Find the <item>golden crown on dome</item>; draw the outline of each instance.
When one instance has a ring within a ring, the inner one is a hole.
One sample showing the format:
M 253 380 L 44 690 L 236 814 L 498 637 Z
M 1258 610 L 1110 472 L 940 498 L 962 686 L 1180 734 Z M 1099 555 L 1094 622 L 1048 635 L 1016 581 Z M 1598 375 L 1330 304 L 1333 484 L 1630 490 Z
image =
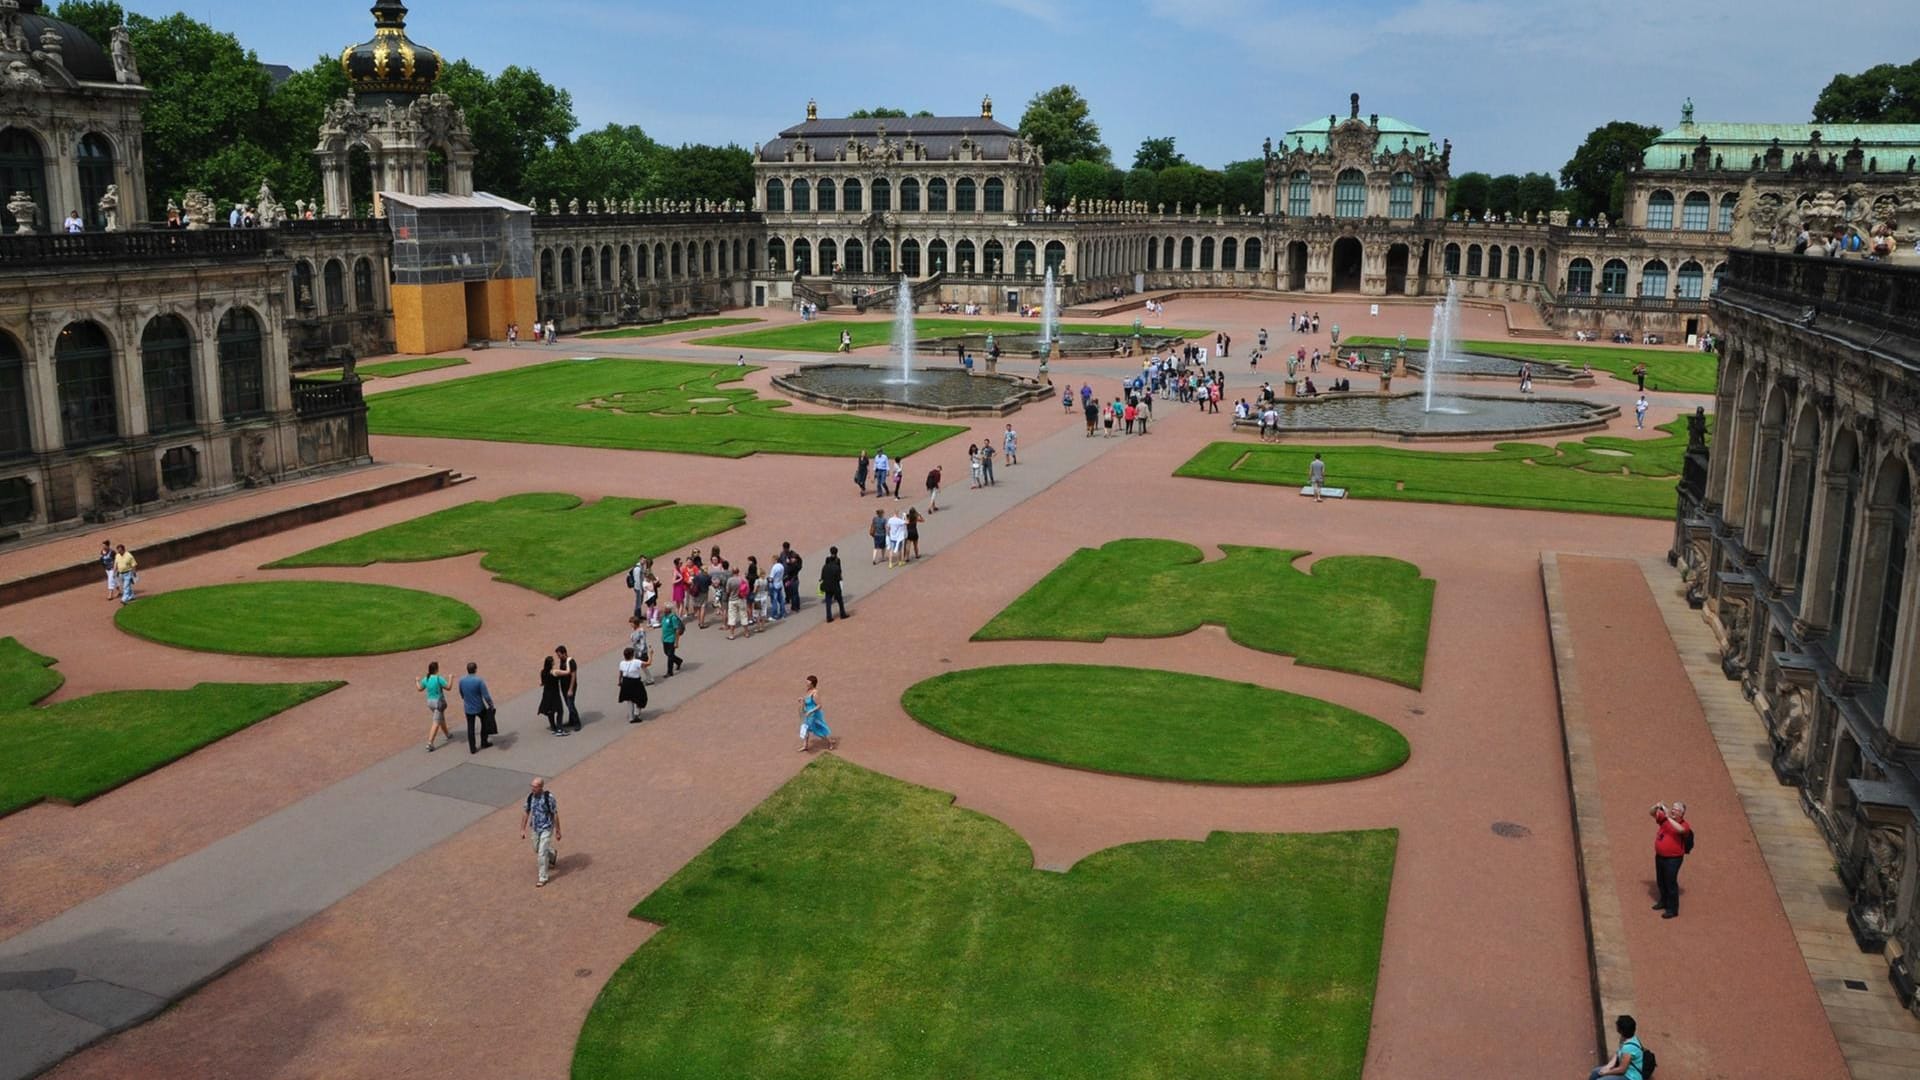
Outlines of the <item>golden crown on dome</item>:
M 355 94 L 363 98 L 403 101 L 430 93 L 443 67 L 442 58 L 435 50 L 412 42 L 405 33 L 406 5 L 399 0 L 379 0 L 370 8 L 375 20 L 375 35 L 371 40 L 345 49 L 341 56 L 341 63 Z

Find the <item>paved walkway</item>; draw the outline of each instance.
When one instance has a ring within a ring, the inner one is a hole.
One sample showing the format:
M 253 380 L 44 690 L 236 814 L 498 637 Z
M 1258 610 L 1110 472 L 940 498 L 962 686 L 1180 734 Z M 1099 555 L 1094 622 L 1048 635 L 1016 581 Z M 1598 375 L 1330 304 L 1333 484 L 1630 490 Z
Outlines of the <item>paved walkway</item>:
M 1803 811 L 1796 788 L 1779 783 L 1770 765 L 1771 752 L 1763 722 L 1735 683 L 1723 675 L 1717 641 L 1701 615 L 1687 607 L 1678 575 L 1660 558 L 1644 558 L 1640 565 L 1690 680 L 1772 879 L 1781 905 L 1853 1080 L 1920 1080 L 1920 1020 L 1900 1006 L 1888 980 L 1885 957 L 1861 953 L 1846 924 L 1849 899 L 1833 867 L 1833 857 L 1819 830 Z
M 503 730 L 497 750 L 470 757 L 455 745 L 436 755 L 401 753 L 187 856 L 0 942 L 0 1032 L 0 1080 L 31 1076 L 99 1038 L 145 1020 L 290 929 L 397 865 L 521 798 L 532 776 L 562 772 L 635 729 L 613 717 L 588 710 L 585 731 L 565 740 L 549 738 L 533 721 L 538 692 L 500 701 Z M 998 499 L 972 498 L 940 510 L 929 553 L 961 541 L 966 535 L 1122 442 L 1086 439 L 1070 432 L 1030 449 L 1024 465 L 999 469 Z M 776 632 L 739 642 L 654 688 L 653 712 L 671 708 L 794 639 Z M 870 546 L 863 531 L 840 539 L 850 605 L 895 578 L 865 559 Z M 582 666 L 583 687 L 612 684 L 619 656 L 610 653 Z M 824 552 L 809 554 L 804 591 L 812 585 Z M 810 597 L 801 620 L 818 618 L 818 603 Z M 890 512 L 903 503 L 873 501 Z
M 1795 1080 L 1846 1080 L 1847 1070 L 1736 791 L 1640 565 L 1634 560 L 1548 554 L 1543 560 L 1560 682 L 1603 1023 L 1620 1011 L 1637 1016 L 1644 1041 L 1660 1056 L 1662 1077 L 1791 1077 Z M 1700 843 L 1681 873 L 1681 917 L 1670 921 L 1648 907 L 1654 895 L 1649 806 L 1658 801 L 1686 801 Z

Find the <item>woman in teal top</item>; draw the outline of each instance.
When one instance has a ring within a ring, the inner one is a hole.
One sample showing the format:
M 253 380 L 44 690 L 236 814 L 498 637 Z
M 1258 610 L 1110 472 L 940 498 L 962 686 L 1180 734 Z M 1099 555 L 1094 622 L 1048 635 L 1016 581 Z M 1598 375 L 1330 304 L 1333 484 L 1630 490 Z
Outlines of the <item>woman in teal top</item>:
M 1637 1023 L 1631 1015 L 1622 1014 L 1616 1018 L 1616 1030 L 1622 1039 L 1618 1052 L 1608 1063 L 1593 1069 L 1588 1080 L 1600 1080 L 1611 1077 L 1620 1077 L 1626 1080 L 1644 1080 L 1649 1056 L 1637 1037 Z
M 420 689 L 425 693 L 432 720 L 426 749 L 429 753 L 436 749 L 433 736 L 437 733 L 448 741 L 452 739 L 446 720 L 446 691 L 451 688 L 451 683 L 439 673 L 439 667 L 436 661 L 430 662 L 427 673 L 419 682 Z
M 818 682 L 817 676 L 809 674 L 806 678 L 806 693 L 800 701 L 800 731 L 802 743 L 798 750 L 803 753 L 810 749 L 812 738 L 818 737 L 824 741 L 829 750 L 834 749 L 837 744 L 824 720 L 823 711 L 818 702 L 816 693 Z

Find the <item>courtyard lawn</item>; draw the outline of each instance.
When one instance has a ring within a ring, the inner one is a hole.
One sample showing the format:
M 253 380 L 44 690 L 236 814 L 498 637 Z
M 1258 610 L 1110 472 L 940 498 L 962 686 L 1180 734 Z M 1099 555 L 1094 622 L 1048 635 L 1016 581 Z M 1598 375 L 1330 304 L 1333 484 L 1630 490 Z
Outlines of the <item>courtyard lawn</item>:
M 815 320 L 755 331 L 709 338 L 691 344 L 776 350 L 832 353 L 838 350 L 842 330 L 851 332 L 854 348 L 889 344 L 893 327 L 892 321 Z M 915 326 L 916 338 L 924 340 L 968 334 L 1037 334 L 1040 330 L 1040 320 L 993 320 L 977 318 L 916 318 Z M 1061 324 L 1062 333 L 1089 333 L 1131 336 L 1131 324 Z M 1212 333 L 1208 330 L 1147 327 L 1143 332 L 1162 337 L 1197 337 Z
M 1367 715 L 1318 699 L 1215 678 L 1156 670 L 1063 664 L 990 667 L 949 672 L 910 687 L 902 697 L 903 708 L 920 723 L 958 740 L 992 750 L 1045 762 L 1125 775 L 1199 782 L 1257 785 L 1343 780 L 1380 774 L 1404 764 L 1410 749 L 1401 733 Z
M 1211 443 L 1177 470 L 1175 476 L 1299 487 L 1304 484 L 1314 454 L 1324 455 L 1328 485 L 1343 488 L 1354 498 L 1579 512 L 1672 519 L 1676 508 L 1676 488 L 1686 445 L 1685 418 L 1660 426 L 1667 435 L 1649 441 L 1602 435 L 1550 446 L 1525 443 L 1499 443 L 1494 450 L 1458 452 L 1358 445 L 1326 446 L 1224 442 Z
M 1457 343 L 1459 351 L 1565 365 L 1577 371 L 1584 362 L 1629 383 L 1634 382 L 1633 368 L 1643 362 L 1648 367 L 1647 388 L 1651 391 L 1710 394 L 1717 388 L 1719 358 L 1717 354 L 1613 345 L 1590 345 L 1512 340 L 1498 341 L 1468 341 Z M 1369 348 L 1398 347 L 1398 338 L 1360 336 L 1342 341 L 1341 347 Z M 1406 345 L 1413 349 L 1426 349 L 1426 340 L 1409 338 Z
M 642 338 L 668 335 L 687 332 L 758 323 L 764 320 L 748 317 L 714 317 L 621 328 L 580 334 L 579 338 L 587 340 Z
M 369 430 L 381 434 L 703 454 L 735 458 L 764 453 L 852 457 L 882 449 L 895 457 L 915 453 L 968 429 L 919 419 L 903 422 L 865 415 L 792 413 L 784 400 L 759 398 L 752 389 L 722 385 L 737 382 L 747 369 L 724 365 L 605 358 L 555 362 L 382 393 L 369 401 Z
M 1100 642 L 1109 637 L 1170 637 L 1186 634 L 1205 624 L 1222 626 L 1237 644 L 1295 658 L 1299 664 L 1366 675 L 1418 689 L 1422 681 L 1434 586 L 1413 564 L 1384 557 L 1340 556 L 1321 559 L 1307 572 L 1294 565 L 1307 551 L 1221 545 L 1225 558 L 1207 562 L 1201 549 L 1175 540 L 1121 539 L 1097 548 L 1081 548 L 973 635 L 975 640 L 1059 640 Z
M 420 562 L 485 551 L 480 565 L 502 580 L 560 599 L 632 567 L 639 556 L 660 557 L 742 524 L 746 513 L 737 507 L 609 497 L 586 506 L 578 496 L 558 493 L 517 494 L 494 502 L 471 502 L 319 547 L 267 565 L 266 569 L 330 566 L 363 566 L 378 562 Z
M 260 656 L 295 657 L 361 656 L 398 652 L 448 643 L 470 635 L 480 626 L 480 614 L 464 603 L 431 593 L 375 584 L 308 581 L 234 583 L 185 589 L 142 597 L 116 611 L 115 624 L 128 633 L 166 645 L 201 651 Z
M 37 708 L 34 704 L 57 690 L 65 679 L 51 669 L 54 659 L 33 653 L 11 637 L 0 639 L 0 745 L 8 764 L 0 773 L 0 815 L 9 814 L 46 798 L 74 804 L 96 797 L 254 723 L 344 685 L 338 682 L 262 684 L 203 683 L 186 690 L 138 690 L 105 692 Z
M 369 363 L 356 366 L 356 371 L 361 377 L 374 379 L 393 378 L 421 372 L 466 365 L 470 362 L 464 357 L 431 357 Z M 337 369 L 322 371 L 297 373 L 298 377 L 322 381 L 339 381 L 343 376 L 343 372 Z
M 1157 1076 L 1359 1080 L 1367 1045 L 1396 842 L 1394 831 L 1288 835 L 1214 833 L 1204 841 L 1148 841 L 1095 853 L 1064 874 L 1034 870 L 1031 852 L 1012 829 L 954 805 L 949 794 L 901 783 L 830 756 L 814 762 L 634 909 L 633 914 L 663 927 L 610 977 L 584 1022 L 572 1062 L 574 1080 L 669 1076 L 686 1080 L 894 1080 L 901 1077 L 1080 1080 Z

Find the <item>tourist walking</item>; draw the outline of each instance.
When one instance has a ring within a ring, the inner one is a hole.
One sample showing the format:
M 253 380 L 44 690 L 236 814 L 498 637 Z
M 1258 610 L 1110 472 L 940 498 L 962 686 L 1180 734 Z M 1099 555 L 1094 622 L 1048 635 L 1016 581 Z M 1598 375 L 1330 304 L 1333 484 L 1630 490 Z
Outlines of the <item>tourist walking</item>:
M 728 640 L 734 640 L 736 629 L 750 637 L 753 631 L 751 603 L 754 584 L 753 580 L 745 574 L 729 577 L 727 604 Z
M 529 795 L 525 798 L 521 836 L 522 841 L 528 840 L 530 832 L 537 863 L 536 887 L 545 887 L 557 866 L 557 852 L 555 846 L 561 838 L 560 820 L 554 795 L 546 789 L 544 778 L 534 777 L 531 781 Z
M 792 549 L 790 542 L 783 542 L 781 558 L 786 567 L 785 581 L 787 592 L 787 609 L 791 612 L 798 612 L 801 608 L 800 574 L 803 564 L 803 560 L 799 553 Z
M 712 600 L 713 575 L 700 560 L 700 556 L 696 553 L 693 557 L 692 565 L 693 571 L 689 581 L 689 602 L 694 605 L 697 612 L 697 627 L 705 630 L 709 608 Z
M 860 494 L 863 498 L 866 493 L 866 484 L 871 464 L 871 460 L 864 448 L 860 453 L 856 466 L 854 478 Z
M 135 588 L 138 577 L 138 565 L 134 555 L 122 544 L 115 547 L 114 571 L 118 578 L 120 589 L 120 602 L 124 605 L 131 602 L 135 597 Z
M 835 603 L 839 605 L 841 618 L 849 618 L 842 591 L 843 579 L 842 569 L 837 546 L 829 548 L 829 555 L 823 562 L 820 574 L 819 585 L 826 613 L 826 621 L 830 623 L 834 621 L 833 610 Z
M 886 546 L 886 518 L 882 511 L 876 509 L 869 523 L 869 533 L 872 544 L 872 554 L 870 560 L 870 565 L 878 565 Z
M 1069 414 L 1071 413 L 1073 406 L 1073 394 L 1071 388 L 1063 391 L 1062 398 L 1063 412 Z
M 647 706 L 648 698 L 645 682 L 645 666 L 632 646 L 623 648 L 623 658 L 618 669 L 618 701 L 628 706 L 628 723 L 641 723 L 643 709 Z
M 1637 391 L 1644 393 L 1646 386 L 1646 380 L 1648 369 L 1646 363 L 1640 361 L 1632 370 L 1637 382 Z
M 448 742 L 453 741 L 446 720 L 446 693 L 453 686 L 445 677 L 439 674 L 439 663 L 433 660 L 428 666 L 426 675 L 420 680 L 419 686 L 424 693 L 429 710 L 431 723 L 426 750 L 432 753 L 436 748 L 434 741 L 436 733 Z
M 784 558 L 777 556 L 770 563 L 766 582 L 768 602 L 768 618 L 772 621 L 781 621 L 786 616 L 786 564 Z
M 550 735 L 562 737 L 572 734 L 561 720 L 565 708 L 558 675 L 555 669 L 555 657 L 551 654 L 544 656 L 539 678 L 541 697 L 536 711 L 547 723 Z
M 1622 1014 L 1617 1017 L 1615 1027 L 1622 1040 L 1618 1051 L 1607 1063 L 1596 1067 L 1589 1073 L 1589 1080 L 1600 1080 L 1607 1077 L 1623 1077 L 1627 1080 L 1644 1080 L 1650 1060 L 1637 1037 L 1637 1023 L 1631 1015 Z
M 801 743 L 798 749 L 802 754 L 811 749 L 813 739 L 818 738 L 824 742 L 828 750 L 836 749 L 837 743 L 824 719 L 824 713 L 817 696 L 818 677 L 810 674 L 806 678 L 806 692 L 800 700 L 800 731 Z
M 630 623 L 629 645 L 635 650 L 636 657 L 642 661 L 643 667 L 650 668 L 651 662 L 651 653 L 647 633 L 648 623 L 641 619 L 632 619 Z M 643 672 L 644 681 L 650 685 L 654 681 L 649 672 Z
M 507 340 L 510 347 L 517 347 L 519 332 L 517 323 L 510 323 L 507 328 Z
M 937 512 L 937 501 L 942 479 L 942 470 L 937 464 L 928 473 L 925 482 L 929 497 L 928 513 Z
M 477 674 L 477 662 L 469 661 L 466 665 L 466 674 L 458 683 L 457 690 L 461 697 L 466 718 L 467 736 L 470 754 L 477 753 L 479 749 L 491 747 L 491 736 L 497 730 L 494 703 L 487 685 Z
M 905 534 L 906 556 L 907 561 L 917 560 L 920 556 L 919 547 L 919 523 L 924 519 L 917 508 L 909 507 L 905 517 L 906 530 Z
M 647 606 L 647 582 L 650 575 L 650 561 L 643 555 L 638 558 L 636 562 L 627 572 L 625 578 L 626 585 L 634 593 L 634 605 L 633 612 L 635 616 L 644 616 Z
M 885 522 L 887 565 L 891 569 L 904 565 L 904 558 L 907 527 L 906 519 L 897 512 Z
M 1635 404 L 1636 429 L 1644 429 L 1644 420 L 1648 407 L 1648 402 L 1643 392 L 1638 398 Z
M 1320 453 L 1316 453 L 1309 467 L 1309 481 L 1315 503 L 1324 502 L 1322 490 L 1325 478 L 1325 464 Z
M 1017 433 L 1010 423 L 1006 425 L 1003 437 L 1003 449 L 1007 464 L 1011 466 L 1018 464 L 1017 455 Z
M 568 713 L 568 726 L 575 731 L 581 730 L 582 723 L 576 704 L 578 677 L 578 666 L 564 645 L 557 645 L 554 650 L 556 662 L 555 668 L 561 695 Z
M 892 473 L 892 486 L 893 496 L 896 501 L 901 500 L 905 469 L 904 456 L 894 459 Z
M 1519 371 L 1519 389 L 1521 393 L 1532 393 L 1532 370 L 1530 362 L 1522 362 Z
M 886 493 L 890 461 L 884 451 L 876 451 L 872 462 L 874 475 L 876 483 L 876 497 L 884 497 Z
M 113 599 L 119 595 L 119 584 L 115 567 L 116 555 L 111 540 L 103 540 L 100 554 L 98 558 L 106 576 L 107 588 L 107 598 Z
M 992 486 L 996 483 L 994 471 L 994 462 L 995 452 L 991 443 L 982 443 L 980 455 L 983 479 L 983 485 Z
M 684 666 L 684 661 L 678 654 L 677 648 L 684 626 L 684 622 L 679 614 L 677 605 L 670 605 L 663 615 L 660 626 L 662 646 L 667 659 L 666 673 L 665 677 L 671 678 L 679 667 Z
M 1683 802 L 1675 802 L 1670 809 L 1665 803 L 1658 803 L 1649 810 L 1656 823 L 1655 856 L 1656 879 L 1659 899 L 1652 907 L 1657 910 L 1664 909 L 1662 919 L 1677 918 L 1679 903 L 1678 877 L 1685 857 L 1693 848 L 1693 833 L 1685 818 L 1686 808 Z

